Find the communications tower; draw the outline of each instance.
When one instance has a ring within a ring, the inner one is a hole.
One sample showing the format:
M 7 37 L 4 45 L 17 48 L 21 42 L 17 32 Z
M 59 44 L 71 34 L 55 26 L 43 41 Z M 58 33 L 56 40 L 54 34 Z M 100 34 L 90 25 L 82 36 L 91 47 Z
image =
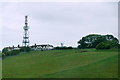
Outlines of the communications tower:
M 27 20 L 28 16 L 25 16 L 25 26 L 23 27 L 24 31 L 23 38 L 23 43 L 22 41 L 23 45 L 24 46 L 26 47 L 29 46 L 29 36 L 28 29 L 29 29 L 28 25 L 28 21 Z

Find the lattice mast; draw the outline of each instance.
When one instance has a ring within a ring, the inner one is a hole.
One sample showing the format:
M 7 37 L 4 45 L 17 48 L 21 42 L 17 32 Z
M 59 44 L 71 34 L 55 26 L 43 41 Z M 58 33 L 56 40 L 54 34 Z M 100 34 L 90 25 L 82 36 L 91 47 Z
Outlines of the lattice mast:
M 29 29 L 28 25 L 28 21 L 27 20 L 28 16 L 25 16 L 25 26 L 23 27 L 24 31 L 23 38 L 23 46 L 27 47 L 28 45 L 29 47 L 29 36 L 28 29 Z

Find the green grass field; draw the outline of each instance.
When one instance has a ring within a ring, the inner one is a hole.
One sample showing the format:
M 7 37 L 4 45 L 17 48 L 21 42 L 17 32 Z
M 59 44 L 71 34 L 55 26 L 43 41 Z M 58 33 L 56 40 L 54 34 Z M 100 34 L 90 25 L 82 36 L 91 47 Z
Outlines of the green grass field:
M 20 55 L 15 56 L 11 56 L 4 59 L 2 63 L 3 69 L 3 78 L 117 78 L 118 76 L 118 51 L 116 50 L 101 50 L 89 49 L 85 49 L 85 51 L 77 49 L 72 49 L 74 50 L 59 50 L 41 51 L 32 51 L 28 53 L 20 53 Z

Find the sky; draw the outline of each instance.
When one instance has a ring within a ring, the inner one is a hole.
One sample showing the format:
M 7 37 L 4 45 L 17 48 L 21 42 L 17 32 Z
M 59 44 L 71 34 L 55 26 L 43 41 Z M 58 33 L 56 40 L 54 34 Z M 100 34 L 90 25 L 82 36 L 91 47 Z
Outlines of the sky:
M 18 44 L 21 45 L 22 45 L 23 36 L 23 32 L 24 20 L 25 16 L 28 15 L 29 34 L 30 44 L 30 45 L 39 44 L 50 44 L 54 46 L 60 46 L 61 43 L 64 43 L 64 46 L 72 46 L 76 47 L 78 46 L 77 42 L 83 37 L 89 34 L 111 34 L 118 38 L 118 3 L 116 2 L 3 2 L 1 3 L 0 4 L 0 9 L 2 13 L 0 13 L 0 19 L 1 17 L 0 26 L 1 24 L 0 31 L 1 32 L 0 34 L 2 42 L 0 44 L 1 44 L 0 49 L 1 49 L 8 46 L 13 46 L 13 45 L 17 46 Z

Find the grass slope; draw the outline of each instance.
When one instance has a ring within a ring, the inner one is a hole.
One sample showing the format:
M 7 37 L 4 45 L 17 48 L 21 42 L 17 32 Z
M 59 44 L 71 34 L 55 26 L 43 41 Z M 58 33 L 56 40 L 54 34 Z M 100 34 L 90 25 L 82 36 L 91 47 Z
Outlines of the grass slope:
M 83 52 L 80 50 L 60 50 L 42 51 L 34 51 L 27 53 L 21 53 L 20 55 L 14 56 L 9 57 L 3 60 L 3 78 L 114 78 L 118 77 L 118 54 L 117 50 L 110 50 L 98 51 L 94 49 L 86 49 L 87 52 Z

